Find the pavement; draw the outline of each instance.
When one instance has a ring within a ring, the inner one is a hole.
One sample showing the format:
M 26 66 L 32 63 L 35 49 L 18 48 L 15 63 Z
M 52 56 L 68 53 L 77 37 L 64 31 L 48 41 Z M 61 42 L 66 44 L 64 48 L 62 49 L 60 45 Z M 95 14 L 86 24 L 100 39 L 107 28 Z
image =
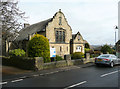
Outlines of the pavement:
M 88 61 L 90 62 L 85 62 L 85 64 L 80 65 L 76 66 L 78 65 L 74 66 L 70 66 L 57 68 L 49 69 L 36 71 L 28 70 L 24 70 L 17 68 L 9 66 L 2 66 L 2 82 L 6 82 L 7 81 L 8 82 L 12 80 L 16 80 L 22 78 L 22 79 L 29 78 L 42 75 L 46 75 L 52 73 L 62 72 L 67 71 L 72 69 L 81 68 L 79 67 L 83 68 L 91 66 L 95 65 L 93 64 L 95 63 Z

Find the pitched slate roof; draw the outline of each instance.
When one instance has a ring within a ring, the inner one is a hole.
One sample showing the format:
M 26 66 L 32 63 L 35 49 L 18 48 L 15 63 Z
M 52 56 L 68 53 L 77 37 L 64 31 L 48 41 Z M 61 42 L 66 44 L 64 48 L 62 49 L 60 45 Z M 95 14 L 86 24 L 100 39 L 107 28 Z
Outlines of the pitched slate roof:
M 72 39 L 75 39 L 76 35 L 77 34 L 72 34 Z
M 26 39 L 28 39 L 28 35 L 31 34 L 42 31 L 43 31 L 47 30 L 45 29 L 49 22 L 51 22 L 53 18 L 49 18 L 51 19 L 48 19 L 44 21 L 36 23 L 27 27 L 22 29 L 21 31 L 20 29 L 19 36 L 14 40 L 18 41 Z
M 120 40 L 119 39 L 116 43 L 116 44 L 120 44 Z
M 74 40 L 78 34 L 79 35 L 82 37 L 83 36 L 79 33 L 81 32 L 77 32 L 77 34 L 72 34 L 72 39 Z
M 57 15 L 57 13 L 62 13 L 64 15 L 61 11 L 61 9 L 59 9 L 59 11 L 55 13 L 55 15 L 53 16 L 53 18 L 50 18 L 51 19 L 45 20 L 46 21 L 38 22 L 38 23 L 34 24 L 27 27 L 26 28 L 24 28 L 19 32 L 19 36 L 16 38 L 15 41 L 20 41 L 20 40 L 28 39 L 28 35 L 33 34 L 34 33 L 42 31 L 41 32 L 47 30 L 45 29 L 49 22 L 51 22 L 55 17 Z M 69 26 L 70 28 L 72 27 Z M 64 16 L 65 17 L 65 16 Z M 66 19 L 66 18 L 65 19 Z M 66 20 L 67 21 L 67 20 Z M 68 25 L 69 25 L 69 24 Z M 71 29 L 72 30 L 72 29 Z

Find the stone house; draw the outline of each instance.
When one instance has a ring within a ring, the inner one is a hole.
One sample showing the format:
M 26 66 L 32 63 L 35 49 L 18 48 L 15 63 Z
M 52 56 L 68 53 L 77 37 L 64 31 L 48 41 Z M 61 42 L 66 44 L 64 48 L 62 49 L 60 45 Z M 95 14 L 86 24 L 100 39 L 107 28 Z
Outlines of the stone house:
M 79 31 L 77 34 L 72 34 L 72 38 L 70 44 L 70 49 L 71 47 L 70 53 L 79 52 L 83 52 L 84 54 L 84 45 L 83 45 L 85 41 L 84 41 L 82 36 Z
M 72 30 L 65 17 L 65 16 L 61 10 L 57 11 L 59 12 L 56 12 L 54 16 L 53 17 L 53 18 L 48 19 L 44 21 L 36 23 L 32 25 L 25 24 L 25 27 L 19 32 L 19 36 L 11 43 L 15 43 L 13 44 L 18 46 L 17 47 L 18 48 L 24 49 L 26 51 L 28 41 L 30 40 L 33 35 L 37 33 L 38 34 L 44 35 L 44 36 L 48 38 L 49 42 L 51 48 L 55 48 L 56 50 L 56 54 L 60 56 L 64 56 L 64 55 L 76 52 L 83 52 L 84 54 L 84 40 L 82 36 L 79 31 L 77 34 L 72 34 Z M 15 46 L 13 47 L 13 45 L 12 44 L 8 46 L 9 50 L 13 49 L 13 48 L 17 48 Z

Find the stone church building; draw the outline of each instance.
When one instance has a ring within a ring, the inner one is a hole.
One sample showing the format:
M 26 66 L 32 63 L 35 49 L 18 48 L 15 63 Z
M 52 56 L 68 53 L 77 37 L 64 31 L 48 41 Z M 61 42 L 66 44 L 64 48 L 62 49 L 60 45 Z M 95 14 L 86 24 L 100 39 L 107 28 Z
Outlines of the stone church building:
M 17 47 L 14 46 L 14 48 L 19 48 L 24 49 L 26 51 L 28 41 L 30 40 L 33 35 L 37 33 L 38 34 L 44 35 L 47 39 L 48 37 L 49 43 L 51 48 L 55 48 L 56 50 L 56 54 L 60 56 L 65 56 L 63 55 L 70 54 L 76 52 L 83 52 L 84 54 L 84 40 L 82 36 L 79 31 L 77 34 L 72 34 L 72 30 L 65 17 L 65 16 L 61 10 L 59 10 L 59 11 L 55 13 L 55 15 L 51 18 L 47 20 L 33 24 L 34 25 L 29 25 L 25 24 L 25 26 L 19 33 L 19 35 L 14 41 L 18 44 Z M 9 50 L 13 49 L 12 44 L 10 44 L 8 48 L 9 48 Z

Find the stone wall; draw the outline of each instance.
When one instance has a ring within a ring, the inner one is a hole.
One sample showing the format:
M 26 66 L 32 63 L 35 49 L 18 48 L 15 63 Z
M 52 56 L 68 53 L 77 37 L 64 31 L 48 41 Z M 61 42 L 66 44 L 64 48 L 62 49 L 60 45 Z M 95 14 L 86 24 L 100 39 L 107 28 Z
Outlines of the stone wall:
M 51 49 L 52 48 L 55 48 L 56 50 L 56 55 L 62 56 L 64 59 L 64 55 L 70 54 L 70 44 L 50 44 Z
M 60 61 L 55 61 L 57 62 L 44 63 L 43 65 L 43 69 L 48 69 L 60 67 L 63 67 L 67 66 L 67 62 L 64 60 Z
M 81 33 L 77 33 L 77 35 L 75 39 L 73 39 L 73 41 L 71 45 L 73 46 L 71 46 L 72 48 L 72 53 L 79 52 L 75 49 L 79 46 L 81 47 L 81 52 L 84 53 L 84 41 L 81 35 L 79 34 Z
M 70 26 L 68 24 L 68 22 L 67 22 L 65 17 L 63 13 L 59 11 L 60 12 L 57 12 L 53 18 L 54 19 L 50 22 L 48 24 L 46 28 L 46 37 L 49 39 L 50 47 L 54 48 L 53 47 L 56 49 L 56 54 L 63 57 L 64 55 L 69 54 L 70 54 L 70 39 L 72 39 L 72 30 Z M 58 29 L 59 29 L 62 28 L 64 30 L 65 34 L 65 43 L 56 43 L 55 34 Z M 61 17 L 62 21 L 61 19 L 61 23 L 63 24 L 59 25 L 59 17 Z M 60 50 L 60 46 L 62 50 L 61 52 Z
M 81 46 L 81 52 L 85 53 L 84 52 L 84 44 L 82 44 L 74 43 L 73 46 L 73 53 L 78 51 L 76 51 L 77 46 Z
M 63 13 L 61 12 L 57 12 L 54 17 L 52 21 L 48 23 L 48 26 L 46 28 L 46 36 L 49 40 L 51 44 L 51 42 L 54 43 L 55 41 L 55 29 L 59 28 L 63 28 L 65 31 L 65 43 L 70 43 L 70 39 L 72 39 L 72 30 L 70 26 L 69 26 L 67 21 Z M 59 25 L 59 17 L 60 17 L 62 18 L 61 23 L 63 24 Z
M 24 69 L 31 70 L 39 70 L 48 69 L 62 67 L 75 65 L 79 65 L 84 64 L 84 61 L 82 59 L 72 60 L 71 61 L 71 56 L 69 55 L 65 55 L 64 58 L 65 60 L 51 62 L 49 63 L 44 63 L 44 61 L 42 57 L 36 57 L 32 58 L 28 57 L 11 57 L 13 58 L 7 57 L 3 57 L 2 60 L 3 60 L 2 63 L 4 65 L 13 66 Z

